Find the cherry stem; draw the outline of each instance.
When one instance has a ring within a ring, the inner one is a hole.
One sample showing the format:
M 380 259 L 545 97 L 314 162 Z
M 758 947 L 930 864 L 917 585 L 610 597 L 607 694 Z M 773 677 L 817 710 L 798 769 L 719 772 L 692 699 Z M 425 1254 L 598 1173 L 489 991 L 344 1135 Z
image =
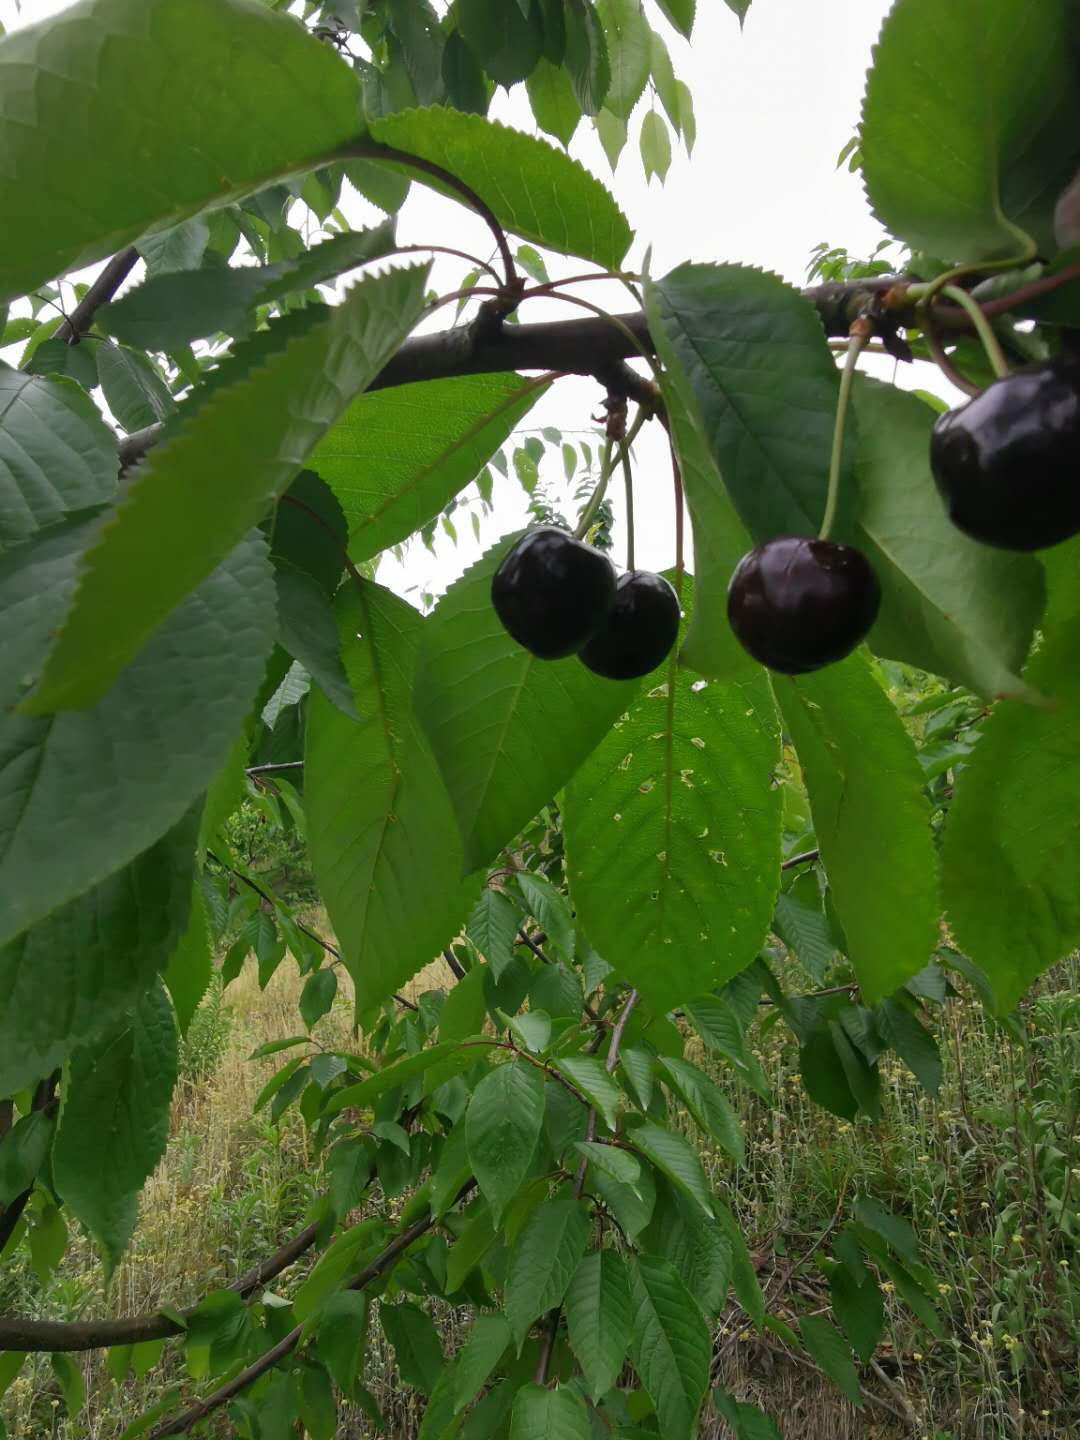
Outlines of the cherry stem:
M 941 294 L 955 302 L 968 314 L 996 377 L 1001 378 L 1009 374 L 1009 367 L 999 341 L 990 322 L 979 305 L 967 291 L 956 285 L 949 284 L 942 287 Z
M 869 321 L 860 318 L 853 323 L 840 382 L 833 438 L 825 513 L 819 534 L 820 540 L 828 540 L 834 524 L 838 506 L 845 426 L 853 382 L 859 356 L 872 334 L 872 327 Z
M 631 572 L 635 567 L 635 526 L 633 480 L 628 446 L 623 442 L 620 452 L 625 488 L 627 530 L 626 553 L 626 569 Z
M 618 461 L 618 457 L 613 455 L 613 440 L 607 436 L 602 454 L 600 477 L 574 532 L 575 538 L 583 539 L 587 533 L 603 500 L 610 478 Z M 620 452 L 627 452 L 648 417 L 648 413 L 644 407 L 640 407 L 625 438 L 621 443 Z
M 674 589 L 681 602 L 684 570 L 684 493 L 681 472 L 674 442 L 669 440 L 669 447 L 671 460 L 674 495 L 676 556 Z

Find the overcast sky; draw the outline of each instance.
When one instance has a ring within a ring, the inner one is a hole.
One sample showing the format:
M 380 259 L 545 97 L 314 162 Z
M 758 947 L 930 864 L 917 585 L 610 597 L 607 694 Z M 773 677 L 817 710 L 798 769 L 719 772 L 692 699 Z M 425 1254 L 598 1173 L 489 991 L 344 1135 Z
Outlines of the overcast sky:
M 865 73 L 889 0 L 754 0 L 742 31 L 722 0 L 700 0 L 692 45 L 681 40 L 650 6 L 652 20 L 668 41 L 676 71 L 694 93 L 698 138 L 691 158 L 678 148 L 665 184 L 645 183 L 635 141 L 647 100 L 634 113 L 630 142 L 613 178 L 591 127 L 582 123 L 570 149 L 612 189 L 638 237 L 627 263 L 634 267 L 651 245 L 654 275 L 685 261 L 743 261 L 776 271 L 793 283 L 803 284 L 810 252 L 820 240 L 843 246 L 853 255 L 869 255 L 883 235 L 866 206 L 859 177 L 836 167 L 836 157 L 857 127 Z M 522 522 L 526 500 L 515 481 L 499 481 L 495 491 L 497 515 L 486 520 L 478 546 L 468 525 L 460 527 L 458 548 L 442 538 L 436 558 L 416 544 L 403 569 L 391 561 L 380 567 L 380 579 L 401 591 L 440 590 L 486 546 Z M 635 449 L 638 564 L 660 569 L 672 564 L 674 528 L 666 447 L 656 425 L 646 427 Z M 459 207 L 416 186 L 398 227 L 402 241 L 435 240 L 488 254 L 491 239 L 483 227 Z M 587 428 L 603 396 L 590 380 L 560 381 L 525 421 L 529 428 L 553 425 L 571 432 Z M 0 21 L 11 28 L 67 9 L 63 0 L 23 0 L 20 17 L 12 0 L 0 0 Z M 500 94 L 492 114 L 511 123 L 528 124 L 529 112 L 521 94 Z M 587 298 L 616 310 L 630 307 L 630 297 L 617 284 L 588 286 Z M 931 368 L 900 366 L 899 383 L 947 391 Z M 541 300 L 522 313 L 527 320 L 582 313 Z M 461 271 L 441 261 L 433 274 L 439 288 L 451 289 Z M 863 368 L 892 378 L 893 362 L 864 356 Z M 622 558 L 621 486 L 616 487 L 616 559 Z M 353 224 L 376 214 L 358 202 L 345 207 Z M 581 265 L 555 259 L 552 274 L 567 274 Z M 554 461 L 545 475 L 561 475 Z

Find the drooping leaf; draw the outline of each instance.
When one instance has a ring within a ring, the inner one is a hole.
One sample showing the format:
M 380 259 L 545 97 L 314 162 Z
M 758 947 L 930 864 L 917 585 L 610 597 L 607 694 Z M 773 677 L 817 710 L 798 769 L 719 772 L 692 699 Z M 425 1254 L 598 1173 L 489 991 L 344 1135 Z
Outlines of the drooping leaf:
M 546 944 L 553 955 L 568 963 L 573 959 L 575 944 L 574 920 L 567 897 L 545 877 L 535 872 L 519 871 L 516 877 L 517 885 L 530 913 L 546 933 Z
M 176 403 L 152 360 L 140 351 L 102 341 L 95 348 L 97 376 L 105 402 L 123 430 L 130 432 L 164 421 L 176 412 Z
M 544 247 L 586 259 L 608 268 L 618 268 L 632 239 L 629 225 L 607 189 L 577 162 L 548 142 L 483 118 L 436 106 L 386 116 L 369 123 L 374 140 L 442 166 L 476 192 L 506 229 Z M 510 12 L 514 6 L 497 1 L 498 12 Z M 415 172 L 416 178 L 431 184 L 424 172 Z
M 223 370 L 219 386 L 194 406 L 189 419 L 182 408 L 165 441 L 149 452 L 86 552 L 76 594 L 29 710 L 35 712 L 86 706 L 99 697 L 160 623 L 223 559 L 288 486 L 312 448 L 400 343 L 420 311 L 427 266 L 391 272 L 360 282 L 341 305 L 325 311 L 315 306 L 256 339 Z M 297 335 L 290 328 L 297 319 L 303 322 Z
M 171 1008 L 161 984 L 156 982 L 123 1021 L 74 1056 L 65 1081 L 64 1099 L 53 1154 L 53 1171 L 57 1189 L 70 1209 L 95 1237 L 111 1271 L 126 1247 L 135 1224 L 138 1194 L 166 1148 L 169 1108 L 177 1071 L 176 1033 Z
M 492 574 L 517 535 L 501 541 L 450 588 L 425 625 L 417 674 L 415 704 L 451 797 L 465 843 L 465 861 L 470 867 L 488 862 L 551 799 L 630 702 L 635 683 L 608 681 L 590 673 L 574 658 L 553 662 L 539 661 L 509 638 L 489 599 Z
M 859 422 L 856 468 L 859 502 L 856 542 L 868 557 L 883 588 L 882 607 L 870 641 L 875 651 L 940 675 L 990 697 L 1029 693 L 1019 675 L 1044 604 L 1044 577 L 1034 556 L 994 549 L 970 540 L 949 521 L 929 469 L 929 444 L 935 415 L 921 400 L 894 387 L 863 378 L 853 394 Z
M 382 1068 L 363 1080 L 336 1093 L 325 1107 L 325 1113 L 332 1114 L 346 1108 L 369 1106 L 383 1094 L 399 1086 L 430 1069 L 444 1066 L 456 1059 L 460 1059 L 462 1069 L 475 1062 L 475 1055 L 461 1050 L 457 1043 L 448 1042 L 427 1047 L 414 1055 L 409 1055 Z
M 596 117 L 607 113 L 616 124 L 624 124 L 618 118 L 601 109 L 611 82 L 611 72 L 604 31 L 593 0 L 575 0 L 565 9 L 566 29 L 565 64 L 577 99 L 584 114 Z
M 618 1380 L 630 1342 L 633 1325 L 629 1277 L 626 1262 L 614 1249 L 594 1251 L 582 1260 L 575 1271 L 566 1294 L 565 1303 L 569 1340 L 595 1400 L 605 1395 Z
M 30 1189 L 46 1161 L 51 1148 L 55 1123 L 54 1117 L 39 1109 L 20 1117 L 0 1142 L 0 1206 L 6 1207 L 26 1190 Z
M 284 650 L 302 665 L 323 696 L 348 719 L 358 720 L 355 699 L 346 675 L 339 645 L 338 629 L 332 604 L 326 592 L 312 576 L 283 561 L 274 568 L 279 626 L 279 642 Z
M 206 916 L 201 886 L 196 883 L 192 888 L 190 907 L 186 926 L 169 958 L 162 977 L 172 1001 L 178 1030 L 181 1036 L 185 1035 L 212 978 L 213 970 Z
M 850 957 L 865 997 L 871 1002 L 885 996 L 924 967 L 937 941 L 938 915 L 936 861 L 929 823 L 929 812 L 914 747 L 863 655 L 857 652 L 840 663 L 798 678 L 773 676 L 773 688 L 802 767 L 818 841 Z
M 696 12 L 696 0 L 657 0 L 658 7 L 672 25 L 689 40 L 693 28 Z
M 393 1347 L 399 1371 L 403 1380 L 428 1396 L 433 1393 L 443 1367 L 444 1357 L 439 1337 L 431 1317 L 414 1305 L 403 1303 L 394 1305 L 384 1304 L 380 1306 L 379 1317 L 383 1330 Z
M 1051 698 L 1047 708 L 1001 702 L 984 726 L 976 750 L 957 779 L 942 852 L 943 891 L 947 914 L 959 945 L 989 978 L 999 1014 L 1011 1010 L 1034 978 L 1074 948 L 1080 938 L 1080 890 L 1078 886 L 1076 777 L 1080 776 L 1080 680 L 1076 660 L 1080 638 L 1080 618 L 1074 616 L 1047 636 L 1024 678 Z
M 680 665 L 673 658 L 645 681 L 647 687 L 574 775 L 567 788 L 563 808 L 570 887 L 584 930 L 619 976 L 637 987 L 659 1014 L 731 977 L 753 960 L 769 925 L 779 881 L 781 798 L 768 779 L 779 758 L 779 736 L 774 707 L 760 672 L 728 685 L 698 680 Z M 689 580 L 683 590 L 683 607 L 690 609 Z
M 360 395 L 318 444 L 307 464 L 324 479 L 338 498 L 349 524 L 349 555 L 358 563 L 401 541 L 438 515 L 447 502 L 470 482 L 547 389 L 547 381 L 497 374 L 451 378 L 402 386 Z
M 150 848 L 91 890 L 56 910 L 0 950 L 0 1093 L 10 1093 L 47 1075 L 78 1046 L 114 1022 L 150 986 L 157 971 L 164 969 L 185 930 L 191 899 L 198 811 L 197 806 Z
M 515 1396 L 508 1440 L 589 1440 L 590 1428 L 589 1413 L 579 1393 L 568 1387 L 550 1390 L 531 1382 L 522 1387 Z
M 698 1205 L 690 1200 L 665 1179 L 657 1182 L 657 1203 L 648 1227 L 641 1238 L 641 1249 L 671 1262 L 685 1285 L 709 1318 L 717 1315 L 724 1306 L 734 1270 L 732 1246 L 724 1230 L 716 1220 L 704 1215 Z
M 0 551 L 64 516 L 109 500 L 116 488 L 117 467 L 115 438 L 86 393 L 70 380 L 32 376 L 0 365 Z
M 456 1358 L 456 1386 L 455 1409 L 459 1412 L 472 1401 L 486 1383 L 511 1343 L 512 1337 L 510 1323 L 503 1314 L 497 1312 L 478 1314 L 467 1338 Z
M 513 945 L 522 920 L 522 912 L 507 895 L 500 891 L 484 887 L 466 926 L 466 935 L 491 968 L 497 982 L 513 957 Z
M 631 1266 L 632 1301 L 634 1314 L 630 1351 L 635 1370 L 654 1405 L 662 1434 L 670 1440 L 690 1440 L 708 1384 L 713 1341 L 703 1314 L 669 1262 L 643 1254 Z
M 166 228 L 209 206 L 218 206 L 312 163 L 353 136 L 358 128 L 358 84 L 355 74 L 329 46 L 314 39 L 293 19 L 241 0 L 84 0 L 64 13 L 18 31 L 0 42 L 0 89 L 8 98 L 0 125 L 0 150 L 7 158 L 0 193 L 0 213 L 24 215 L 23 223 L 7 232 L 0 276 L 0 300 L 26 293 L 44 280 L 117 251 L 153 227 Z M 258 94 L 259 124 L 251 124 L 250 96 Z M 236 83 L 235 56 L 244 56 L 243 84 Z M 169 124 L 161 125 L 162 107 L 168 107 Z
M 553 64 L 542 58 L 528 77 L 526 84 L 533 115 L 540 129 L 553 136 L 564 146 L 568 146 L 582 118 L 582 107 L 577 97 L 569 74 L 565 67 Z
M 898 0 L 885 20 L 868 79 L 860 133 L 861 167 L 872 209 L 888 230 L 914 248 L 961 261 L 1011 256 L 1024 250 L 1023 231 L 1031 235 L 1043 254 L 1054 252 L 1052 221 L 1055 202 L 1080 165 L 1080 89 L 1077 85 L 1068 5 L 1029 5 L 1023 0 L 990 0 L 941 6 L 934 0 Z M 942 153 L 943 137 L 948 137 L 947 158 Z
M 861 1390 L 857 1372 L 851 1359 L 850 1349 L 847 1343 L 830 1321 L 825 1316 L 803 1315 L 799 1321 L 799 1333 L 808 1352 L 824 1372 L 855 1406 L 862 1407 Z
M 665 1080 L 676 1092 L 700 1127 L 721 1145 L 728 1155 L 738 1163 L 742 1162 L 744 1155 L 743 1139 L 735 1112 L 720 1088 L 710 1077 L 689 1061 L 672 1057 L 661 1057 L 659 1063 L 666 1073 Z
M 605 107 L 622 119 L 628 119 L 643 91 L 649 76 L 651 52 L 649 27 L 638 0 L 597 0 L 597 11 L 603 25 L 611 74 L 611 80 L 604 99 Z
M 646 1122 L 634 1127 L 628 1136 L 628 1143 L 638 1150 L 674 1185 L 698 1204 L 706 1215 L 713 1215 L 712 1199 L 697 1151 L 681 1134 L 650 1122 Z
M 561 1304 L 569 1283 L 584 1255 L 590 1228 L 586 1213 L 569 1184 L 564 1184 L 554 1199 L 542 1203 L 527 1220 L 512 1247 L 505 1283 L 505 1308 L 519 1353 L 534 1321 L 540 1316 Z
M 492 79 L 507 88 L 527 77 L 541 56 L 543 47 L 543 32 L 539 19 L 514 0 L 460 0 L 458 7 L 458 21 L 465 41 Z
M 155 275 L 100 311 L 96 320 L 106 331 L 128 345 L 147 350 L 174 350 L 198 338 L 219 333 L 242 335 L 254 328 L 255 307 L 278 301 L 290 292 L 308 290 L 362 264 L 378 259 L 394 246 L 394 223 L 389 220 L 371 229 L 345 233 L 310 248 L 296 258 L 264 266 L 215 267 Z
M 300 996 L 298 1006 L 302 1019 L 309 1030 L 331 1009 L 338 987 L 336 972 L 328 966 L 324 966 L 308 977 Z
M 464 921 L 480 888 L 480 877 L 461 880 L 464 867 L 456 824 L 438 772 L 412 711 L 412 676 L 423 620 L 408 604 L 368 581 L 342 589 L 336 605 L 345 667 L 362 722 L 350 721 L 317 693 L 311 696 L 307 728 L 304 798 L 312 863 L 362 1010 L 386 997 L 435 957 Z M 414 885 L 423 876 L 424 902 L 418 905 Z
M 884 1299 L 876 1278 L 867 1270 L 861 1283 L 856 1281 L 846 1266 L 839 1265 L 830 1278 L 830 1292 L 835 1315 L 845 1335 L 863 1363 L 868 1363 L 878 1345 L 884 1326 Z
M 643 164 L 643 169 L 647 180 L 655 176 L 663 183 L 670 167 L 672 156 L 671 140 L 668 128 L 661 114 L 655 110 L 650 110 L 644 116 L 639 136 L 639 148 Z
M 0 729 L 0 945 L 45 915 L 96 885 L 142 853 L 177 822 L 220 769 L 247 714 L 270 651 L 274 628 L 273 583 L 262 537 L 254 532 L 183 602 L 93 709 L 34 718 L 8 713 Z M 74 554 L 50 573 L 48 597 L 40 595 L 31 623 L 48 626 L 56 620 L 74 583 Z M 31 794 L 25 791 L 26 775 L 36 776 Z
M 616 1130 L 618 1112 L 622 1105 L 623 1095 L 603 1064 L 597 1057 L 587 1056 L 557 1058 L 554 1062 L 555 1068 L 579 1090 L 596 1110 L 611 1131 Z
M 469 1156 L 476 1178 L 497 1222 L 527 1175 L 539 1139 L 544 1109 L 544 1091 L 542 1075 L 534 1066 L 523 1061 L 495 1066 L 478 1084 L 471 1098 L 465 1119 Z

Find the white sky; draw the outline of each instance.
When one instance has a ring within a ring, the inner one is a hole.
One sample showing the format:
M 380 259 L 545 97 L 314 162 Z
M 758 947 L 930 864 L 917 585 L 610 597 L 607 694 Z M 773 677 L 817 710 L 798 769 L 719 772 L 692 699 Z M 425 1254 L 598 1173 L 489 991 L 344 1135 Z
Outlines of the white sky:
M 639 236 L 627 262 L 632 269 L 652 246 L 652 270 L 657 276 L 685 260 L 753 262 L 802 285 L 811 249 L 821 240 L 866 257 L 883 237 L 865 202 L 859 177 L 836 167 L 836 157 L 857 126 L 865 73 L 889 0 L 754 0 L 742 31 L 722 0 L 700 0 L 693 42 L 687 45 L 654 12 L 650 18 L 667 39 L 676 71 L 694 95 L 698 133 L 692 158 L 678 148 L 665 184 L 646 184 L 634 142 L 647 102 L 641 102 L 631 124 L 631 140 L 613 178 L 591 126 L 581 124 L 570 151 L 609 185 Z M 417 587 L 439 592 L 485 547 L 523 521 L 527 503 L 516 481 L 499 479 L 494 492 L 496 515 L 485 520 L 478 545 L 467 522 L 458 527 L 458 548 L 441 536 L 435 557 L 416 543 L 402 568 L 390 559 L 380 567 L 379 580 L 415 597 Z M 647 426 L 635 447 L 637 564 L 660 570 L 674 561 L 670 468 L 658 425 Z M 398 227 L 401 243 L 432 240 L 488 255 L 491 241 L 486 229 L 463 209 L 415 185 Z M 525 421 L 528 429 L 552 424 L 568 432 L 588 428 L 603 396 L 595 382 L 575 378 L 559 382 Z M 0 21 L 11 29 L 67 9 L 66 0 L 24 0 L 18 14 L 13 0 L 0 0 Z M 935 368 L 920 365 L 899 367 L 898 383 L 949 393 Z M 499 98 L 492 114 L 513 124 L 528 125 L 530 116 L 521 88 Z M 615 310 L 633 308 L 626 290 L 613 283 L 590 285 L 580 293 Z M 540 300 L 522 312 L 527 321 L 584 313 Z M 433 275 L 440 289 L 452 289 L 462 268 L 440 260 Z M 622 484 L 611 489 L 616 511 L 616 559 L 622 561 Z M 883 357 L 867 356 L 863 368 L 891 379 L 896 367 Z M 357 225 L 377 214 L 360 203 L 345 208 Z M 551 274 L 570 274 L 582 265 L 555 257 Z M 542 474 L 561 477 L 561 464 L 553 455 Z

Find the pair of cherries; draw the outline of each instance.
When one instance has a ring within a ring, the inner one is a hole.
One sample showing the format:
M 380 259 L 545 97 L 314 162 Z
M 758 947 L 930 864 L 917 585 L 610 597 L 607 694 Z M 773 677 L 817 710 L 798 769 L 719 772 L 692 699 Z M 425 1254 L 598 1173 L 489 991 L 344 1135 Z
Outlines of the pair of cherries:
M 604 554 L 557 527 L 543 526 L 529 532 L 511 548 L 499 565 L 492 579 L 492 602 L 502 624 L 514 640 L 540 659 L 553 660 L 576 654 L 586 667 L 605 678 L 623 680 L 639 678 L 655 669 L 671 651 L 678 633 L 681 612 L 675 591 L 663 577 L 647 571 L 630 570 L 617 579 L 613 564 Z

